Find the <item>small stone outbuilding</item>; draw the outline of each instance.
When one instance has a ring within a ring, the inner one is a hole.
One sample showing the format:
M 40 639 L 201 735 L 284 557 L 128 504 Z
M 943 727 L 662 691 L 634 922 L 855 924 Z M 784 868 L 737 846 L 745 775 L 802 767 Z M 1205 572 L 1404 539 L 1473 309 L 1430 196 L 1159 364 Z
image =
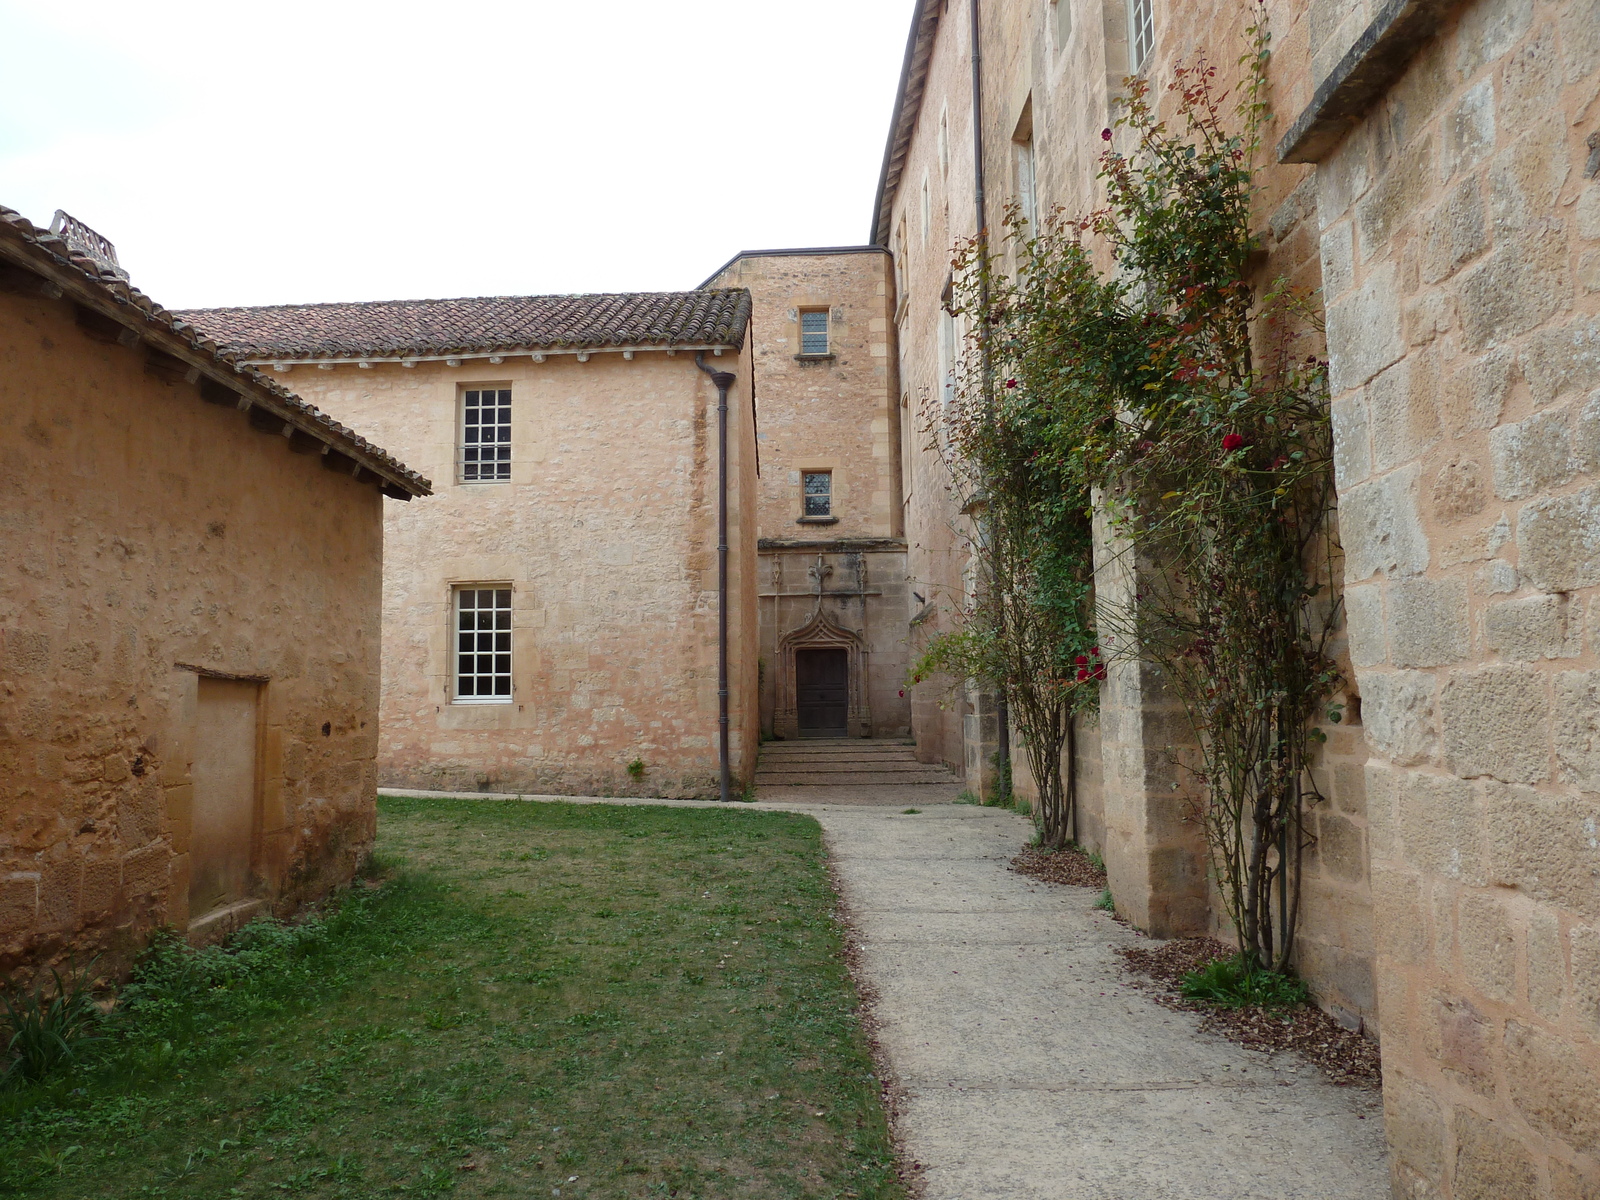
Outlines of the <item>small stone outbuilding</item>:
M 53 234 L 0 207 L 0 973 L 101 953 L 101 969 L 117 969 L 155 926 L 169 925 L 197 939 L 219 935 L 266 906 L 286 910 L 350 880 L 374 838 L 383 500 L 428 495 L 428 482 L 367 441 L 249 368 L 129 285 L 108 242 L 66 217 Z

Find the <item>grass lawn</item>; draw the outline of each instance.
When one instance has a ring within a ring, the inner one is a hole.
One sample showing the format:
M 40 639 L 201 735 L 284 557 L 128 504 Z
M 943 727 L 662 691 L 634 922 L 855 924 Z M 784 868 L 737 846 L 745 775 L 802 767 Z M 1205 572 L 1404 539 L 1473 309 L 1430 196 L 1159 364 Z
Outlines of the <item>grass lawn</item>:
M 278 930 L 210 976 L 174 950 L 95 1062 L 51 1083 L 0 1095 L 0 1194 L 92 1200 L 253 1197 L 900 1197 L 878 1085 L 857 1023 L 816 822 L 797 815 L 744 810 L 387 799 L 380 801 L 381 887 L 359 887 L 330 917 L 300 933 Z

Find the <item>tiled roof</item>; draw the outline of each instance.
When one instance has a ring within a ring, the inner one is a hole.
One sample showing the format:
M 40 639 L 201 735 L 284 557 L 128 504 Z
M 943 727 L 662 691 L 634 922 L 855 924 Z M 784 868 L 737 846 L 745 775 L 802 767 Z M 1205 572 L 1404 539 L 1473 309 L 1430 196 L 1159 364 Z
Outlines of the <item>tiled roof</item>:
M 143 343 L 156 362 L 179 371 L 193 371 L 203 397 L 218 402 L 248 401 L 252 419 L 281 420 L 298 437 L 308 437 L 345 457 L 353 469 L 380 485 L 386 494 L 401 498 L 431 494 L 431 483 L 377 446 L 244 363 L 242 355 L 220 345 L 176 313 L 164 309 L 102 263 L 71 247 L 60 237 L 39 228 L 13 210 L 0 205 L 0 268 L 17 267 L 37 280 L 41 294 L 69 299 L 78 307 L 80 323 L 95 321 L 132 346 Z
M 318 304 L 196 310 L 179 314 L 228 348 L 251 359 L 394 358 L 620 346 L 740 346 L 750 314 L 750 295 L 743 288 L 680 292 L 496 297 Z

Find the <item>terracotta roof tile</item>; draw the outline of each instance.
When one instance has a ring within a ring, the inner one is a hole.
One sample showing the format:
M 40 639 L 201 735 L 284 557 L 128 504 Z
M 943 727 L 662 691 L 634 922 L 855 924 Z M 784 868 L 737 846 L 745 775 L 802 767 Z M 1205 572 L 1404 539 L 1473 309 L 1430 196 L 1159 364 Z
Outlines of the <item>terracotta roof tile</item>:
M 371 442 L 244 363 L 243 356 L 219 344 L 182 315 L 163 308 L 102 263 L 72 248 L 64 239 L 35 226 L 15 211 L 0 205 L 0 264 L 15 263 L 48 280 L 57 280 L 70 298 L 131 330 L 152 347 L 201 367 L 206 377 L 326 443 L 378 477 L 389 494 L 405 497 L 431 494 L 430 482 Z
M 178 314 L 235 353 L 254 359 L 383 358 L 619 346 L 740 346 L 750 314 L 750 295 L 743 288 L 681 292 L 492 297 L 380 302 L 333 303 L 196 310 Z

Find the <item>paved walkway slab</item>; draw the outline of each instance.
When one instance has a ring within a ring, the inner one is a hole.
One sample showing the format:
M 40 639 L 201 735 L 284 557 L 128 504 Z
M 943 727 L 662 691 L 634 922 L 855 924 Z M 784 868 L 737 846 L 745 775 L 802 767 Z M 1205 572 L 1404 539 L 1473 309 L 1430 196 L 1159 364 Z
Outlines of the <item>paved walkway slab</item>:
M 942 804 L 912 816 L 881 807 L 829 805 L 809 809 L 821 820 L 861 948 L 862 969 L 876 991 L 880 1041 L 903 1093 L 899 1132 L 907 1157 L 921 1164 L 927 1200 L 1381 1200 L 1389 1195 L 1380 1101 L 1374 1092 L 1332 1086 L 1315 1068 L 1292 1056 L 1256 1054 L 1198 1030 L 1199 1017 L 1163 1008 L 1128 983 L 1115 949 L 1141 939 L 1093 905 L 1097 892 L 1038 883 L 1006 868 L 1032 832 L 1029 821 L 1000 810 Z

